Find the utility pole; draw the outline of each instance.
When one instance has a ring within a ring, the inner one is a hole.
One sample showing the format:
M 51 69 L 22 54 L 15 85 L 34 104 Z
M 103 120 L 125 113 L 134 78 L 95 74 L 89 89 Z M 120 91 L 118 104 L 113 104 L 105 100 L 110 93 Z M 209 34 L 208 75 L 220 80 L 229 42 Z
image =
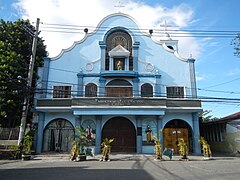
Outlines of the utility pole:
M 37 42 L 38 38 L 39 30 L 40 19 L 38 17 L 37 19 L 36 26 L 36 30 L 34 36 L 33 35 L 32 53 L 29 65 L 28 75 L 27 84 L 27 93 L 25 97 L 24 98 L 24 102 L 23 106 L 22 111 L 21 123 L 20 128 L 18 142 L 18 146 L 21 145 L 22 142 L 24 137 L 26 125 L 27 115 L 28 114 L 29 100 L 30 96 L 29 98 L 30 93 L 29 91 L 32 85 L 32 81 L 33 77 L 34 66 L 36 55 Z

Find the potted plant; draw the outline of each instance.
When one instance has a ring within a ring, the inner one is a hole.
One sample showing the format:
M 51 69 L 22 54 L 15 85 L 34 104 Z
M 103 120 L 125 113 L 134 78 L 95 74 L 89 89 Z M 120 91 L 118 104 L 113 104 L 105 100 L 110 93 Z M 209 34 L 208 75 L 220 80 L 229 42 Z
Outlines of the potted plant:
M 103 140 L 102 144 L 101 144 L 103 148 L 102 149 L 102 159 L 101 157 L 100 161 L 110 161 L 110 157 L 109 157 L 111 150 L 111 146 L 110 144 L 114 141 L 114 137 L 113 139 L 104 138 L 106 139 L 103 139 Z
M 179 149 L 179 153 L 182 157 L 181 156 L 180 160 L 188 160 L 187 156 L 188 154 L 188 147 L 183 138 L 179 138 L 178 143 Z
M 154 141 L 155 145 L 154 149 L 155 155 L 155 159 L 158 160 L 162 160 L 163 159 L 162 156 L 162 150 L 160 142 L 160 140 L 158 139 Z
M 76 132 L 73 137 L 74 140 L 72 144 L 71 155 L 71 160 L 74 161 L 74 160 L 77 161 L 82 161 L 86 160 L 86 153 L 84 151 L 84 147 L 89 145 L 89 141 L 86 136 L 86 132 L 79 126 L 76 127 Z
M 207 142 L 203 137 L 202 137 L 201 136 L 199 141 L 202 146 L 203 156 L 204 154 L 204 159 L 207 159 L 205 160 L 211 159 L 211 154 L 212 156 L 210 146 Z
M 33 142 L 33 138 L 30 132 L 28 132 L 24 137 L 22 145 L 22 160 L 30 160 L 31 158 L 31 149 Z
M 160 135 L 162 132 L 162 130 L 160 130 L 157 135 L 157 137 L 153 136 L 155 137 L 153 138 L 157 140 L 154 140 L 154 144 L 155 144 L 154 148 L 155 156 L 155 160 L 163 160 L 162 156 L 163 154 L 162 153 L 162 149 L 160 141 Z

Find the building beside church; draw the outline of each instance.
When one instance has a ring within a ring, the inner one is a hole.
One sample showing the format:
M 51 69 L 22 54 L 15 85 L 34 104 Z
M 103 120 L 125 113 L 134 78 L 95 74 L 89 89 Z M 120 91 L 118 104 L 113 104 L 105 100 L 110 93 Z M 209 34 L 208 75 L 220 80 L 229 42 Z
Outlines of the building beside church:
M 70 150 L 72 141 L 69 137 L 75 133 L 75 127 L 80 126 L 86 130 L 91 141 L 91 147 L 94 153 L 100 153 L 102 138 L 115 138 L 112 146 L 112 152 L 154 153 L 154 139 L 159 137 L 163 147 L 172 148 L 177 152 L 177 140 L 182 137 L 188 145 L 190 152 L 197 154 L 201 153 L 200 145 L 198 141 L 199 135 L 199 127 L 198 112 L 202 111 L 201 102 L 197 98 L 194 59 L 181 57 L 178 53 L 178 41 L 170 39 L 170 35 L 166 32 L 157 40 L 153 40 L 152 35 L 153 31 L 149 29 L 149 33 L 143 33 L 133 18 L 125 14 L 117 13 L 105 17 L 98 25 L 94 32 L 89 33 L 88 28 L 84 29 L 85 37 L 60 53 L 57 57 L 45 58 L 44 67 L 39 69 L 38 89 L 42 90 L 41 94 L 36 94 L 36 116 L 35 121 L 38 127 L 36 147 L 37 153 L 53 151 L 65 152 Z
M 234 154 L 239 156 L 240 152 L 240 112 L 236 112 L 238 113 L 235 113 L 217 120 L 205 122 L 202 122 L 200 125 L 201 135 L 205 138 L 203 139 L 207 140 L 210 145 L 212 151 L 215 152 L 227 153 Z

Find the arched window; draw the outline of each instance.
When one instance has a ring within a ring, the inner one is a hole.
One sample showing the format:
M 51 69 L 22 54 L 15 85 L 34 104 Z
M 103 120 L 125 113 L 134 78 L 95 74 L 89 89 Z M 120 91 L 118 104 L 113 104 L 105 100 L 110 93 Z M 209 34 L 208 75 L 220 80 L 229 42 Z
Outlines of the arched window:
M 106 86 L 106 93 L 107 97 L 132 97 L 132 84 L 127 81 L 128 80 L 117 79 L 115 80 L 113 80 L 109 82 Z
M 152 85 L 148 84 L 150 83 L 146 83 L 142 85 L 141 88 L 141 97 L 153 97 L 153 89 Z
M 90 83 L 86 85 L 85 90 L 85 97 L 96 97 L 97 95 L 97 85 L 94 84 L 94 83 Z
M 105 63 L 105 70 L 111 70 L 110 67 L 110 61 L 109 52 L 115 48 L 120 45 L 126 50 L 130 52 L 130 54 L 128 60 L 128 70 L 132 71 L 133 69 L 133 64 L 132 47 L 132 39 L 131 37 L 126 31 L 122 30 L 119 29 L 114 31 L 109 34 L 106 40 L 106 46 Z M 115 65 L 116 64 L 114 63 L 119 61 L 119 59 L 115 60 L 114 60 L 113 64 Z M 127 70 L 123 68 L 122 70 Z M 115 70 L 117 70 L 116 68 Z

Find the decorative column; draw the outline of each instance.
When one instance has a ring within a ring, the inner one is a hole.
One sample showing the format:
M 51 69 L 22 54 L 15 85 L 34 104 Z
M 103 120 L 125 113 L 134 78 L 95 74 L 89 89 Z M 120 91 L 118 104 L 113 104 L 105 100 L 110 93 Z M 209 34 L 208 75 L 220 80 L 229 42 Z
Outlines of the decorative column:
M 125 65 L 124 69 L 125 71 L 129 71 L 129 57 L 125 57 L 124 62 L 125 60 Z
M 113 71 L 114 69 L 114 61 L 113 63 L 114 59 L 114 58 L 110 56 L 109 59 L 109 71 Z
M 158 74 L 158 71 L 155 75 L 156 80 L 155 89 L 155 97 L 160 97 L 161 95 L 161 89 L 160 80 L 161 76 L 162 75 Z
M 200 137 L 199 126 L 199 120 L 198 113 L 196 112 L 194 113 L 192 113 L 193 129 L 193 153 L 196 155 L 201 155 L 201 147 L 199 141 Z
M 83 76 L 82 70 L 81 72 L 77 74 L 78 80 L 77 95 L 78 97 L 82 97 L 83 95 L 83 90 L 84 92 L 83 85 L 83 80 L 84 74 Z
M 140 96 L 139 85 L 139 78 L 134 78 L 133 81 L 133 97 L 139 97 Z
M 101 144 L 102 128 L 102 117 L 101 115 L 97 115 L 96 118 L 96 132 L 95 147 L 95 152 L 96 154 L 101 153 Z
M 195 69 L 194 65 L 195 59 L 194 60 L 191 56 L 188 60 L 190 73 L 191 90 L 192 99 L 193 98 L 197 98 L 197 94 L 196 81 L 195 73 Z
M 43 70 L 41 87 L 43 90 L 43 94 L 41 94 L 41 98 L 46 98 L 47 96 L 47 89 L 48 89 L 47 85 L 49 73 L 49 69 L 50 59 L 49 57 L 45 57 L 44 60 L 44 65 Z
M 137 142 L 137 153 L 142 153 L 142 121 L 141 116 L 134 116 L 136 117 L 137 127 L 137 137 L 136 142 L 137 140 L 136 144 Z
M 36 153 L 38 154 L 42 152 L 43 136 L 44 125 L 45 117 L 45 113 L 39 113 L 38 118 L 38 125 L 37 138 Z
M 100 58 L 101 66 L 101 72 L 104 71 L 105 71 L 105 59 L 106 45 L 102 40 L 100 43 L 99 41 L 99 43 L 101 50 L 101 60 Z
M 133 60 L 133 70 L 136 72 L 138 72 L 138 54 L 140 42 L 135 42 L 132 47 L 133 49 L 133 54 L 132 52 Z
M 99 97 L 103 97 L 106 96 L 105 93 L 105 87 L 106 79 L 102 77 L 100 77 L 99 82 L 100 82 L 99 89 Z

